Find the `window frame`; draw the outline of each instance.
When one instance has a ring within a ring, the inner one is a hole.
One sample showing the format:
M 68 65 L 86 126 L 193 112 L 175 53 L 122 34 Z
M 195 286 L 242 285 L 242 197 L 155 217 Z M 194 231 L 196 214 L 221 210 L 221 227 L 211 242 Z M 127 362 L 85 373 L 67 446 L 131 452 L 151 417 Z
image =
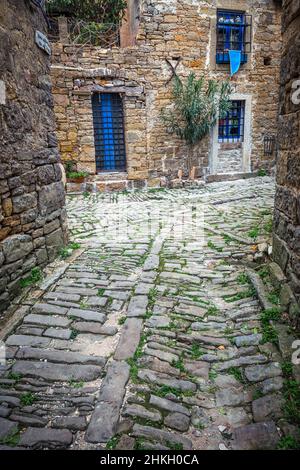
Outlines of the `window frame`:
M 241 50 L 241 63 L 244 64 L 248 62 L 248 55 L 251 51 L 252 19 L 251 15 L 247 15 L 245 11 L 218 9 L 217 11 L 216 34 L 216 64 L 225 64 L 230 63 L 229 50 Z M 236 42 L 232 36 L 233 31 L 239 31 L 239 37 Z M 220 32 L 222 31 L 223 38 L 220 39 Z M 240 21 L 235 20 L 240 17 Z M 248 35 L 249 40 L 246 39 Z
M 125 132 L 124 105 L 123 97 L 120 93 L 114 92 L 95 92 L 92 96 L 93 124 L 94 132 L 95 159 L 96 163 L 96 174 L 108 172 L 126 172 L 127 166 Z
M 227 113 L 226 117 L 222 119 L 219 119 L 218 126 L 218 139 L 219 143 L 240 143 L 244 142 L 245 118 L 246 100 L 237 100 L 233 99 L 230 103 L 234 104 Z M 231 131 L 237 127 L 237 132 L 234 136 Z M 233 123 L 238 120 L 237 124 Z

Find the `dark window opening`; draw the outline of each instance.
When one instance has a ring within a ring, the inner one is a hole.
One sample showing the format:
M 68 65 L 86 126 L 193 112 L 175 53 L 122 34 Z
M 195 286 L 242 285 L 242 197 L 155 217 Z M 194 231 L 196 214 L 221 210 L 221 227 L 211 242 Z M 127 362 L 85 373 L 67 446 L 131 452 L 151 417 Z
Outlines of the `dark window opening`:
M 123 104 L 121 96 L 116 93 L 95 93 L 92 98 L 93 116 L 96 164 L 96 173 L 106 171 L 126 171 L 126 153 L 125 148 L 124 125 Z
M 245 101 L 233 100 L 231 102 L 231 106 L 225 118 L 219 120 L 219 142 L 244 142 L 244 131 L 245 109 Z
M 217 10 L 217 40 L 216 63 L 230 63 L 229 52 L 230 50 L 241 51 L 241 62 L 242 64 L 246 63 L 248 59 L 248 55 L 251 51 L 251 27 L 252 23 L 250 15 L 247 15 L 243 12 L 221 10 Z
M 264 66 L 270 66 L 272 64 L 272 60 L 271 57 L 264 57 Z

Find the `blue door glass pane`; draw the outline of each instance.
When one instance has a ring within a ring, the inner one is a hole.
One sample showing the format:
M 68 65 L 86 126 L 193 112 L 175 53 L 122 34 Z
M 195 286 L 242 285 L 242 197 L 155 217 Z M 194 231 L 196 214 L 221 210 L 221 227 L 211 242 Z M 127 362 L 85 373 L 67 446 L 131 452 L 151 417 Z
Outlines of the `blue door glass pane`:
M 93 119 L 94 129 L 94 134 L 96 161 L 96 168 L 97 172 L 106 171 L 122 171 L 126 170 L 126 156 L 125 149 L 124 126 L 123 106 L 122 99 L 118 93 L 95 93 L 92 98 Z
M 244 139 L 244 123 L 245 105 L 245 101 L 235 100 L 231 102 L 231 107 L 227 114 L 225 118 L 219 120 L 219 141 L 235 142 L 242 142 Z

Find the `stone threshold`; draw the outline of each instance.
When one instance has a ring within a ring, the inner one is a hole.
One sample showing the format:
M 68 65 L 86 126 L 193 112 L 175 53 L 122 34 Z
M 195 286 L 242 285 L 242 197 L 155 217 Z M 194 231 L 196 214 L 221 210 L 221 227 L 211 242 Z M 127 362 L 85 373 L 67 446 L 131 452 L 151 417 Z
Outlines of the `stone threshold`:
M 246 173 L 229 173 L 217 174 L 207 175 L 205 178 L 205 182 L 208 183 L 217 182 L 228 181 L 232 181 L 241 179 L 245 179 L 254 178 L 259 176 L 258 172 L 248 172 Z

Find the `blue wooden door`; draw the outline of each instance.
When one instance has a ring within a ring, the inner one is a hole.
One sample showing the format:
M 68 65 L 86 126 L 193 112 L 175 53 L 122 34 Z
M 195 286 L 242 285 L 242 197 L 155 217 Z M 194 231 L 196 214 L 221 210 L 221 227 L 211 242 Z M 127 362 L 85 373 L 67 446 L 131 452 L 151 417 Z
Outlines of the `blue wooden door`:
M 94 134 L 96 161 L 96 169 L 97 173 L 105 171 L 122 171 L 126 170 L 126 157 L 124 133 L 124 126 L 123 105 L 121 96 L 116 93 L 95 93 L 92 98 Z

